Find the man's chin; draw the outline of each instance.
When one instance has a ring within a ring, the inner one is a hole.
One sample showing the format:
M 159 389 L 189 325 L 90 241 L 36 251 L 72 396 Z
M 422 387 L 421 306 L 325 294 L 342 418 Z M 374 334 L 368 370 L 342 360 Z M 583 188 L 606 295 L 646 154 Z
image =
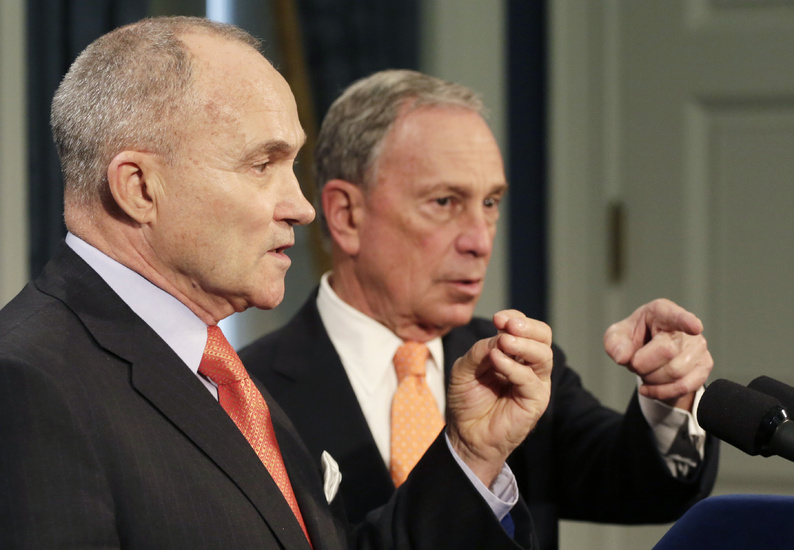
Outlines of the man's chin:
M 458 304 L 444 307 L 441 315 L 437 317 L 435 325 L 439 328 L 443 335 L 455 328 L 468 324 L 471 320 L 474 314 L 474 304 Z
M 284 299 L 284 288 L 282 285 L 280 289 L 272 288 L 265 292 L 260 292 L 248 301 L 247 307 L 256 307 L 257 309 L 268 310 L 273 309 L 279 305 Z

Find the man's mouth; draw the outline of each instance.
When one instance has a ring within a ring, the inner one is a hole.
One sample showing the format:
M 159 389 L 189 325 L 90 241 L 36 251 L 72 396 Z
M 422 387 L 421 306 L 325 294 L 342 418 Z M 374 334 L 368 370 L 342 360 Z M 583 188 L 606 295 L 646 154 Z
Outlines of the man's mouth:
M 291 242 L 276 247 L 269 250 L 268 254 L 284 260 L 286 261 L 290 261 L 289 256 L 286 254 L 286 250 L 292 247 L 295 243 Z
M 448 282 L 460 292 L 470 295 L 477 296 L 481 292 L 482 288 L 483 279 L 479 278 L 466 279 L 465 277 L 460 279 L 450 279 Z

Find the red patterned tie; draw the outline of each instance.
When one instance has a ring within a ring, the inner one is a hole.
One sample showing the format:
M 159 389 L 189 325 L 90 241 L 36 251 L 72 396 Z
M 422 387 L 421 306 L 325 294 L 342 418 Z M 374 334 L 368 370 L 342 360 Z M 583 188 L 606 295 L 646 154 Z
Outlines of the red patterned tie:
M 217 326 L 209 326 L 207 342 L 198 371 L 218 385 L 218 395 L 220 404 L 244 435 L 278 486 L 298 521 L 304 533 L 311 544 L 304 522 L 281 455 L 267 404 L 249 376 L 237 354 Z
M 395 486 L 402 485 L 410 472 L 443 428 L 444 422 L 437 404 L 425 380 L 425 367 L 429 352 L 425 344 L 416 342 L 406 342 L 399 348 L 394 357 L 394 363 L 398 378 L 399 384 L 392 401 L 391 418 L 391 437 L 390 468 L 391 476 Z

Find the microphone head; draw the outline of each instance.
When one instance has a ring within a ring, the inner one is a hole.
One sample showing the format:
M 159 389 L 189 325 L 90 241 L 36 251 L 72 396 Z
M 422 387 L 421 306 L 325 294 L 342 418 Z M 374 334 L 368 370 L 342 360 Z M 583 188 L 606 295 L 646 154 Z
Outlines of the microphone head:
M 780 408 L 780 402 L 775 398 L 725 379 L 718 379 L 708 385 L 698 405 L 697 416 L 699 424 L 709 433 L 751 455 L 758 455 L 765 443 L 763 436 L 772 411 L 776 411 Z
M 782 405 L 782 406 L 790 411 L 794 410 L 794 387 L 788 385 L 767 376 L 759 376 L 748 384 L 748 387 L 777 399 Z

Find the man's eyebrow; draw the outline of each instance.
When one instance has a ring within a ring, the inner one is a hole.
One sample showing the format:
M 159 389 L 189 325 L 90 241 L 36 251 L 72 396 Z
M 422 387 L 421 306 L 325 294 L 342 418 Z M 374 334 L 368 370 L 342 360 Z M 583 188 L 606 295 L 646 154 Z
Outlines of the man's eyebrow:
M 429 187 L 425 192 L 429 194 L 440 191 L 447 191 L 456 193 L 462 195 L 467 195 L 471 193 L 471 190 L 468 186 L 450 182 L 438 182 L 438 183 Z M 507 181 L 502 181 L 494 184 L 489 189 L 488 194 L 503 194 L 507 192 L 509 185 Z
M 503 181 L 493 185 L 492 188 L 491 193 L 499 193 L 503 194 L 507 192 L 509 188 L 509 184 L 507 181 Z
M 281 139 L 273 139 L 262 143 L 248 151 L 243 157 L 242 162 L 246 162 L 254 159 L 260 156 L 265 156 L 289 154 L 296 151 L 302 147 L 306 140 L 305 131 L 298 142 L 293 144 Z

